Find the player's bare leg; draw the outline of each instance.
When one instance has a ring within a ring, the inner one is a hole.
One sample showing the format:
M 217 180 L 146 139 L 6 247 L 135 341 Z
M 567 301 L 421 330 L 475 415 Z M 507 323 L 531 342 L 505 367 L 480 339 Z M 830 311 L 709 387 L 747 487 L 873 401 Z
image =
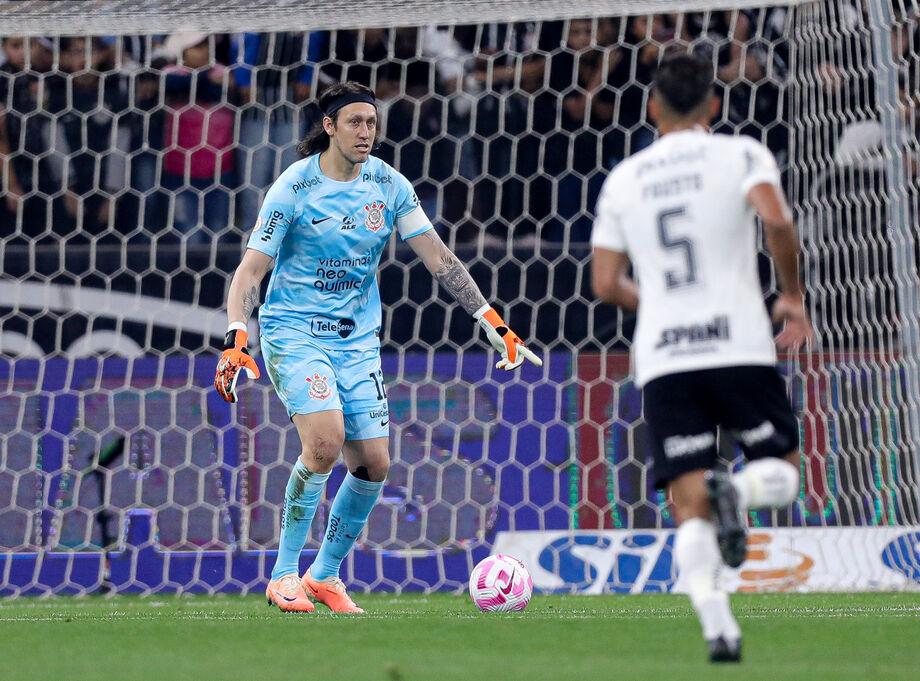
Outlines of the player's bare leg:
M 326 534 L 314 563 L 303 577 L 302 584 L 306 592 L 317 601 L 323 603 L 335 612 L 364 613 L 363 609 L 357 606 L 347 593 L 339 574 L 340 565 L 365 527 L 369 515 L 381 492 L 389 467 L 388 438 L 375 437 L 363 440 L 346 441 L 343 447 L 344 457 L 349 470 L 333 502 Z
M 731 611 L 728 594 L 716 584 L 717 573 L 722 562 L 717 540 L 716 526 L 710 518 L 711 508 L 704 481 L 704 470 L 697 470 L 682 475 L 671 482 L 668 487 L 678 528 L 674 549 L 674 556 L 680 575 L 702 627 L 703 636 L 708 644 L 710 662 L 738 662 L 741 658 L 741 631 Z

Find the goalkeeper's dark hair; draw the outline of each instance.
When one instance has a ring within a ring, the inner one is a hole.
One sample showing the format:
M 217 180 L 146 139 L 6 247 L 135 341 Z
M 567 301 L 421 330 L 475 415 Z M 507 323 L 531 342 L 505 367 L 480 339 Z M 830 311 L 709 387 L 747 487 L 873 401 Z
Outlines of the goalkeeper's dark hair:
M 681 52 L 667 54 L 660 64 L 654 77 L 653 86 L 665 106 L 678 116 L 688 116 L 709 99 L 714 87 L 714 70 L 711 60 L 697 54 Z
M 334 100 L 345 95 L 364 95 L 373 99 L 374 95 L 372 90 L 364 85 L 354 81 L 335 84 L 326 89 L 319 97 L 317 102 L 321 113 L 319 119 L 298 146 L 297 150 L 300 155 L 306 157 L 325 151 L 329 147 L 330 139 L 323 126 L 323 118 Z M 334 110 L 329 117 L 336 123 L 339 110 Z

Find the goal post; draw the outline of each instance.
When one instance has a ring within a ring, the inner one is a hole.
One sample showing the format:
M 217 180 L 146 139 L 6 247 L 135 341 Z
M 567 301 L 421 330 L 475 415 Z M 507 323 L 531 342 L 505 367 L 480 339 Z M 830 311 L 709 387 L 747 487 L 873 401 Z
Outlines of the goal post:
M 376 153 L 410 178 L 436 226 L 513 328 L 544 357 L 544 366 L 500 373 L 478 328 L 397 239 L 387 243 L 378 275 L 383 303 L 382 360 L 392 422 L 390 474 L 379 503 L 342 574 L 355 589 L 463 591 L 473 565 L 490 553 L 506 551 L 525 559 L 538 591 L 607 592 L 671 591 L 673 519 L 645 473 L 646 429 L 627 359 L 635 318 L 592 299 L 588 237 L 599 185 L 614 165 L 654 140 L 654 127 L 643 111 L 654 66 L 665 48 L 698 50 L 714 59 L 723 103 L 715 131 L 753 136 L 770 146 L 780 163 L 802 240 L 803 274 L 819 338 L 815 349 L 779 362 L 799 417 L 803 446 L 802 493 L 790 509 L 752 514 L 751 569 L 727 576 L 736 590 L 917 588 L 920 583 L 920 453 L 916 214 L 918 203 L 916 130 L 920 40 L 917 2 L 737 2 L 643 0 L 406 2 L 389 9 L 362 0 L 345 7 L 320 0 L 0 2 L 5 63 L 0 65 L 0 150 L 0 263 L 0 597 L 108 592 L 246 592 L 263 590 L 276 551 L 284 485 L 301 445 L 268 381 L 244 381 L 237 405 L 223 403 L 213 389 L 213 372 L 227 321 L 222 306 L 264 190 L 295 156 L 294 147 L 317 114 L 310 104 L 325 86 L 342 78 L 362 79 L 377 92 L 383 139 Z M 336 468 L 304 549 L 308 556 L 318 549 L 331 498 L 344 475 Z M 764 250 L 761 275 L 766 301 L 777 288 Z M 186 49 L 203 42 L 210 56 L 201 64 L 185 64 Z M 739 453 L 724 439 L 725 466 L 741 465 Z

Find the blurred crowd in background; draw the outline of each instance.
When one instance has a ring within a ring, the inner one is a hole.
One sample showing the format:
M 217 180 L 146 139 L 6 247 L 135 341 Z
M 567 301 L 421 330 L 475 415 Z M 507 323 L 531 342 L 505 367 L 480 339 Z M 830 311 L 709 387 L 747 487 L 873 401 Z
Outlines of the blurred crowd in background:
M 787 163 L 790 113 L 784 90 L 789 58 L 784 32 L 786 8 L 605 19 L 287 33 L 214 35 L 189 31 L 160 36 L 3 38 L 0 71 L 0 236 L 5 244 L 59 245 L 144 243 L 239 244 L 254 223 L 263 193 L 284 168 L 297 159 L 296 145 L 321 115 L 313 102 L 325 86 L 347 79 L 363 82 L 377 93 L 381 123 L 379 155 L 415 183 L 426 212 L 452 242 L 587 242 L 599 187 L 610 168 L 654 139 L 654 125 L 643 114 L 651 80 L 662 50 L 689 46 L 712 55 L 723 105 L 714 130 L 749 134 L 768 144 L 783 167 Z M 816 96 L 872 114 L 873 87 L 835 67 L 831 51 L 816 73 Z M 913 60 L 918 51 L 915 17 L 904 17 L 891 47 L 905 65 L 902 81 L 906 98 L 917 91 Z M 866 53 L 867 45 L 842 40 L 836 49 Z M 850 141 L 865 146 L 866 130 L 850 132 Z

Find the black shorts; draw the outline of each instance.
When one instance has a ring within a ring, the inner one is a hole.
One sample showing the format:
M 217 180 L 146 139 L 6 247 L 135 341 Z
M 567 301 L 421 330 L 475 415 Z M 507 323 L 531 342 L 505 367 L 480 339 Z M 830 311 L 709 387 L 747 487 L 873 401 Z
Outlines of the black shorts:
M 659 377 L 647 383 L 643 389 L 644 417 L 648 427 L 650 446 L 650 475 L 656 488 L 663 489 L 678 476 L 694 470 L 714 468 L 717 461 L 717 426 L 735 438 L 748 459 L 783 457 L 799 448 L 798 429 L 783 379 L 774 367 L 745 365 L 683 372 Z

